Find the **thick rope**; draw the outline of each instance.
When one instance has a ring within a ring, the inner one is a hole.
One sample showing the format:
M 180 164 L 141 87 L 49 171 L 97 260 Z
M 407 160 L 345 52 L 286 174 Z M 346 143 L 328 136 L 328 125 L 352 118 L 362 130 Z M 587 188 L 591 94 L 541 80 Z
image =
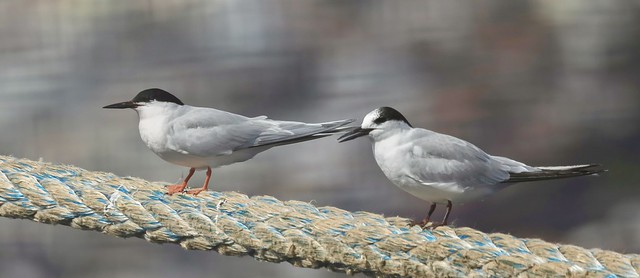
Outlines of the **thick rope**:
M 242 256 L 248 255 L 260 260 L 272 262 L 287 262 L 300 267 L 317 268 L 324 267 L 349 274 L 360 273 L 376 276 L 412 276 L 416 277 L 435 276 L 555 276 L 640 277 L 640 254 L 621 254 L 610 251 L 549 243 L 538 239 L 522 239 L 499 233 L 486 234 L 470 228 L 439 227 L 432 231 L 409 226 L 409 219 L 387 217 L 365 212 L 350 212 L 332 207 L 315 207 L 309 203 L 296 201 L 281 201 L 269 196 L 248 197 L 236 192 L 204 192 L 195 197 L 185 194 L 165 195 L 164 184 L 129 177 L 123 178 L 110 173 L 89 171 L 74 167 L 0 156 L 0 216 L 33 220 L 45 223 L 65 225 L 80 229 L 93 230 L 120 237 L 140 237 L 155 243 L 178 243 L 186 249 L 214 250 L 224 255 Z

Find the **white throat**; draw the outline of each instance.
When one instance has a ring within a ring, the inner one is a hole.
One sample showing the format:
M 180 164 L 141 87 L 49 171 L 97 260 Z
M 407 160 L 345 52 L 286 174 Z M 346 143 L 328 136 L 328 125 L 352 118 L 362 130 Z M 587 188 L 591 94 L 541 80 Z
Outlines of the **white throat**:
M 405 132 L 412 129 L 412 128 L 404 122 L 398 121 L 387 121 L 377 126 L 369 133 L 369 137 L 370 137 L 372 141 L 377 142 L 388 138 Z
M 142 140 L 151 150 L 158 154 L 164 152 L 166 148 L 167 132 L 169 121 L 174 118 L 175 114 L 179 112 L 181 106 L 173 103 L 161 102 L 151 102 L 135 109 L 139 117 L 139 132 Z

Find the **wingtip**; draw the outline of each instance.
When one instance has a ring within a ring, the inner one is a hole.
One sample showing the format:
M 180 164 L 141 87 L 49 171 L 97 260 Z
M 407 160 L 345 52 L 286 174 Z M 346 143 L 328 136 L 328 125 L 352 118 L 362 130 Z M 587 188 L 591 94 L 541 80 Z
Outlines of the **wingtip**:
M 343 128 L 344 126 L 354 122 L 356 120 L 354 119 L 343 119 L 345 120 L 340 120 L 329 122 L 321 123 L 322 126 L 326 128 L 332 128 L 336 129 Z
M 542 171 L 515 173 L 510 173 L 510 178 L 506 181 L 511 182 L 520 182 L 540 180 L 546 180 L 586 176 L 597 176 L 608 171 L 607 169 L 597 168 L 603 166 L 599 164 L 584 164 L 580 165 L 558 166 L 547 166 L 535 167 Z
M 602 164 L 596 163 L 592 163 L 587 166 L 588 167 L 581 168 L 578 170 L 592 172 L 590 175 L 597 176 L 599 176 L 599 174 L 609 172 L 609 169 L 602 168 L 603 166 Z
M 602 166 L 601 164 L 593 164 L 589 163 L 591 164 L 568 165 L 562 166 L 539 166 L 535 167 L 544 170 L 583 170 L 595 168 L 599 167 L 603 167 Z
M 339 126 L 343 126 L 349 124 L 350 124 L 356 121 L 356 119 L 343 119 L 345 120 L 336 121 L 338 122 L 342 125 Z
M 591 175 L 596 176 L 600 176 L 600 174 L 609 172 L 609 169 L 597 169 L 596 171 L 595 169 Z

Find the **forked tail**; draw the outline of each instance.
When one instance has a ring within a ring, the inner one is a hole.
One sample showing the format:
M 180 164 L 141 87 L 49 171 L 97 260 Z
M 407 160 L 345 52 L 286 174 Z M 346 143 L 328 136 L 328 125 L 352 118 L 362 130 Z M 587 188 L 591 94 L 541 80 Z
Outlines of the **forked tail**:
M 521 182 L 558 179 L 591 175 L 596 175 L 599 173 L 605 172 L 608 170 L 599 168 L 602 165 L 596 164 L 588 164 L 584 165 L 562 166 L 546 166 L 534 167 L 541 171 L 537 171 L 516 173 L 510 173 L 510 178 L 502 182 L 509 183 Z

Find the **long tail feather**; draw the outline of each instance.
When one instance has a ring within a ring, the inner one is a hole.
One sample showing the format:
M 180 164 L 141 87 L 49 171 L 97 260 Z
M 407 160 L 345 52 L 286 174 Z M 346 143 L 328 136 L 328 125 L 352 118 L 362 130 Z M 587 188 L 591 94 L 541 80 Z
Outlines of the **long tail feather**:
M 545 166 L 535 167 L 541 171 L 532 172 L 510 173 L 510 179 L 503 181 L 506 183 L 522 182 L 557 179 L 591 175 L 596 175 L 608 171 L 605 169 L 601 169 L 599 164 L 588 164 L 584 165 L 564 166 Z
M 319 128 L 306 134 L 301 134 L 296 137 L 292 137 L 286 140 L 279 140 L 271 142 L 267 142 L 251 147 L 270 147 L 295 143 L 307 141 L 321 138 L 333 135 L 333 134 L 345 131 L 352 128 L 352 127 L 345 126 L 355 121 L 354 119 L 347 119 L 343 120 L 321 123 Z

